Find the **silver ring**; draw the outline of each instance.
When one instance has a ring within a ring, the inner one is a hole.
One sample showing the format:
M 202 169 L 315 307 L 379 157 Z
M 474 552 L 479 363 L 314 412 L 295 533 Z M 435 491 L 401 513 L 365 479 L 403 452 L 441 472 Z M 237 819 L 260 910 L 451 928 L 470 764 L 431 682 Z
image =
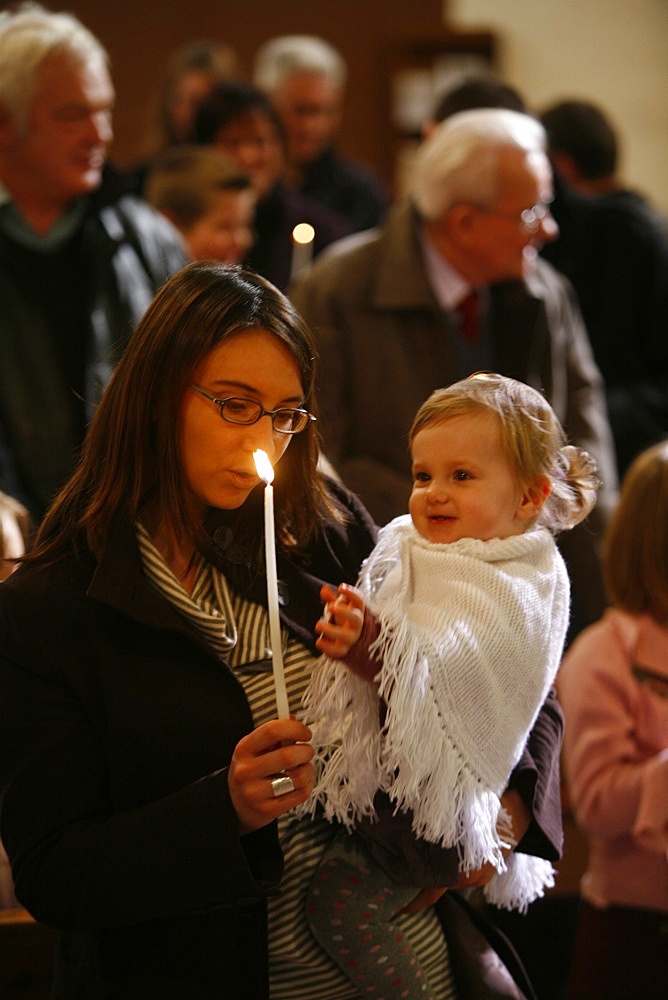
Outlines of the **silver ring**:
M 273 795 L 276 797 L 280 797 L 294 791 L 295 787 L 293 780 L 289 775 L 280 775 L 271 780 L 271 784 Z

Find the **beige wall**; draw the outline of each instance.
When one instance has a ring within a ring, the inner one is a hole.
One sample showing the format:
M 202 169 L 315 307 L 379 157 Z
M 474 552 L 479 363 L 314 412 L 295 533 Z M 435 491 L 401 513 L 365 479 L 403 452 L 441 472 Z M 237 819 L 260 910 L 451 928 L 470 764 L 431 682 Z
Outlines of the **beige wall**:
M 652 197 L 656 204 L 668 212 L 668 0 L 444 0 L 444 16 L 451 27 L 461 30 L 484 28 L 495 31 L 499 38 L 498 69 L 509 82 L 518 88 L 531 106 L 538 109 L 560 98 L 573 97 L 591 100 L 601 105 L 610 115 L 623 141 L 622 173 L 626 180 Z

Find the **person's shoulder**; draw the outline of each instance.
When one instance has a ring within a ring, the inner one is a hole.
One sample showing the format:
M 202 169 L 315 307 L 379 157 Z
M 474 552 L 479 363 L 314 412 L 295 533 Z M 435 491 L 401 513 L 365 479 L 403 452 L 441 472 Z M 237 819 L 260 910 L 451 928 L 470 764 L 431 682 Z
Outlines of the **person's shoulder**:
M 125 193 L 106 209 L 118 217 L 123 227 L 135 230 L 138 234 L 151 233 L 171 243 L 175 243 L 183 248 L 183 243 L 176 229 L 168 219 L 150 205 L 140 196 L 133 193 Z
M 28 561 L 21 564 L 17 569 L 0 587 L 0 607 L 3 616 L 25 626 L 34 631 L 34 623 L 57 617 L 71 619 L 76 605 L 85 600 L 85 593 L 93 572 L 95 563 L 93 557 L 87 553 L 77 556 L 72 553 L 50 563 Z
M 378 225 L 384 217 L 391 202 L 389 191 L 379 177 L 369 168 L 355 161 L 344 158 L 336 150 L 329 148 L 307 167 L 301 190 L 306 194 L 343 216 L 352 231 L 359 232 Z
M 188 256 L 181 235 L 168 219 L 137 195 L 123 192 L 119 197 L 109 202 L 95 205 L 97 216 L 109 240 L 119 245 L 128 244 L 132 247 L 142 267 L 150 277 L 155 289 L 188 262 Z
M 312 542 L 308 554 L 308 562 L 312 571 L 316 571 L 328 579 L 336 579 L 337 568 L 344 570 L 351 580 L 355 579 L 361 562 L 366 558 L 376 542 L 378 530 L 374 521 L 358 497 L 337 479 L 325 476 L 331 503 L 338 512 L 337 517 L 327 515 L 322 518 L 319 536 Z
M 382 232 L 379 227 L 364 231 L 350 234 L 338 240 L 329 246 L 319 259 L 318 266 L 326 264 L 331 268 L 356 268 L 364 259 L 370 255 L 379 244 L 382 238 Z
M 343 534 L 347 533 L 351 526 L 362 535 L 366 536 L 375 540 L 378 533 L 378 528 L 370 514 L 358 496 L 353 492 L 339 479 L 334 476 L 325 475 L 327 489 L 335 505 L 341 512 L 343 517 L 340 523 L 327 519 L 326 523 L 331 526 L 332 523 L 343 524 Z
M 380 224 L 369 229 L 354 233 L 335 242 L 317 259 L 316 268 L 324 268 L 325 264 L 333 271 L 341 272 L 346 271 L 353 275 L 368 266 L 375 267 L 381 259 L 390 258 L 393 264 L 399 258 L 405 260 L 416 252 L 415 235 L 415 213 L 409 201 L 404 200 L 394 205 Z
M 630 616 L 614 608 L 608 607 L 600 618 L 580 631 L 565 653 L 562 665 L 564 676 L 569 674 L 574 670 L 591 669 L 585 665 L 600 661 L 608 664 L 630 643 L 632 632 L 636 629 L 634 616 Z
M 596 227 L 600 244 L 604 249 L 612 243 L 616 252 L 624 252 L 630 257 L 648 247 L 654 253 L 668 254 L 668 225 L 657 210 L 641 195 L 628 189 L 597 197 Z
M 309 298 L 314 295 L 331 294 L 337 299 L 356 297 L 358 288 L 367 284 L 368 278 L 373 271 L 373 262 L 380 235 L 378 230 L 369 230 L 349 235 L 330 244 L 316 259 L 308 272 L 292 286 L 289 293 L 298 309 L 303 304 L 305 296 Z
M 415 232 L 415 221 L 412 206 L 406 202 L 394 206 L 379 226 L 352 235 L 335 243 L 316 259 L 312 267 L 290 290 L 290 296 L 300 310 L 308 308 L 320 310 L 328 303 L 344 311 L 363 312 L 405 307 L 407 302 L 430 300 L 431 294 L 428 289 Z
M 139 195 L 134 188 L 131 177 L 112 166 L 106 164 L 101 185 L 91 196 L 91 211 L 99 217 L 111 235 L 119 236 L 119 230 L 127 234 L 128 230 L 139 233 L 156 234 L 169 243 L 179 246 L 183 253 L 183 242 L 176 228 L 159 212 Z

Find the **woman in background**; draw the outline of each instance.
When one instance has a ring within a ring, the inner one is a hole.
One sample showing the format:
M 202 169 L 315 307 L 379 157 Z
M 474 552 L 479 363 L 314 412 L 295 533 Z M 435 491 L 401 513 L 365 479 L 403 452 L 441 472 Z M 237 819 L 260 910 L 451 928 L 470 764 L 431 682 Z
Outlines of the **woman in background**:
M 273 105 L 262 92 L 244 83 L 229 81 L 217 85 L 201 103 L 194 119 L 192 138 L 196 144 L 210 145 L 231 158 L 250 176 L 257 200 L 254 222 L 255 241 L 246 258 L 246 264 L 285 291 L 297 274 L 296 262 L 301 256 L 293 240 L 293 229 L 302 222 L 312 226 L 314 233 L 309 256 L 315 256 L 331 243 L 350 233 L 350 226 L 344 218 L 282 181 L 285 168 L 284 139 L 281 125 Z

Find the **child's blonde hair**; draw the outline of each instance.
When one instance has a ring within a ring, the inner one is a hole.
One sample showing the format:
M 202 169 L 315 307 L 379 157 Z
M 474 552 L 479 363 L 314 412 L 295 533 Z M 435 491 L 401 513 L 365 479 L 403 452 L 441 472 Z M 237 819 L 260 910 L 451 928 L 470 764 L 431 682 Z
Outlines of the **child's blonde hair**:
M 630 613 L 648 613 L 663 625 L 668 624 L 668 439 L 641 452 L 629 468 L 623 480 L 619 501 L 605 534 L 603 566 L 605 583 L 611 603 Z
M 482 410 L 490 411 L 498 416 L 505 453 L 521 486 L 530 488 L 545 476 L 552 489 L 535 521 L 555 533 L 573 527 L 585 518 L 594 506 L 600 482 L 595 461 L 586 451 L 567 444 L 566 436 L 552 408 L 540 393 L 524 383 L 493 373 L 482 372 L 434 392 L 420 408 L 410 429 L 409 440 L 411 446 L 417 433 L 423 429 L 451 418 Z

